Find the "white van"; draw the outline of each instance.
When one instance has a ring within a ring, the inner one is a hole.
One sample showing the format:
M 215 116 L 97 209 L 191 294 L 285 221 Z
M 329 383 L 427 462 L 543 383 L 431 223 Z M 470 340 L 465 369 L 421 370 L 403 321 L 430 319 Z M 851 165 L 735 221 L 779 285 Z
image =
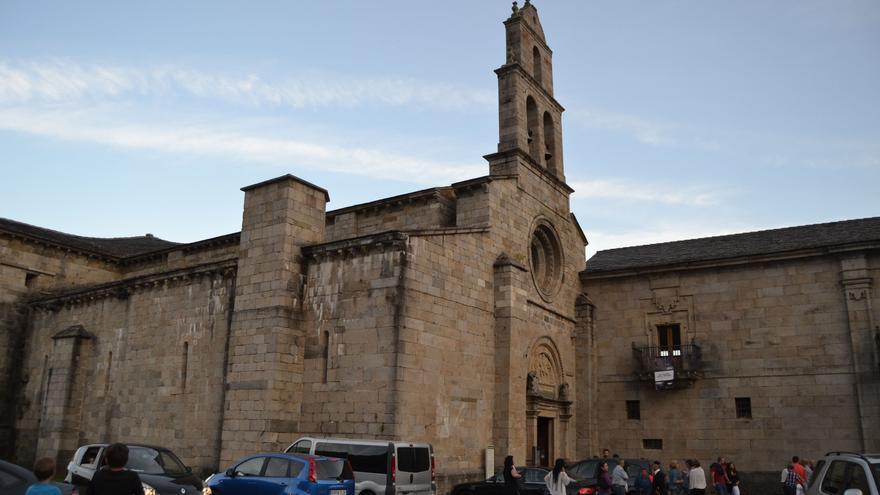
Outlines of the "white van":
M 356 495 L 436 495 L 436 472 L 432 444 L 391 441 L 304 437 L 299 439 L 286 449 L 286 453 L 308 454 L 349 459 L 354 474 L 356 485 L 355 489 Z

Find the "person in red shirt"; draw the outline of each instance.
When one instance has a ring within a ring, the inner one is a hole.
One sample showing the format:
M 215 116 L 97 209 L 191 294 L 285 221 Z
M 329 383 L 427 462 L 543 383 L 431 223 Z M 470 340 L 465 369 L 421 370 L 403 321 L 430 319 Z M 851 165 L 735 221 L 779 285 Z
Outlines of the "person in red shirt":
M 793 469 L 804 483 L 805 484 L 807 479 L 807 475 L 806 470 L 803 465 L 800 464 L 798 456 L 793 456 L 792 459 Z M 804 489 L 807 489 L 805 485 L 802 485 Z

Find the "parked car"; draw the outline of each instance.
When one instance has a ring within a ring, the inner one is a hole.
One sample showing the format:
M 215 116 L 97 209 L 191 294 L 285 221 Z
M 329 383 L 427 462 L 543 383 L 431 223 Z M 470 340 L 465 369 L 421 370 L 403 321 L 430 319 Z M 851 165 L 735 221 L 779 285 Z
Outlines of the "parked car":
M 193 474 L 191 468 L 183 464 L 175 454 L 166 448 L 136 444 L 128 444 L 129 456 L 126 468 L 137 472 L 144 486 L 145 495 L 199 495 L 203 486 L 201 480 Z M 78 448 L 68 466 L 68 471 L 65 481 L 81 487 L 87 486 L 96 471 L 106 465 L 105 452 L 108 444 L 91 444 Z
M 604 462 L 608 462 L 609 466 L 609 473 L 614 470 L 616 460 L 595 458 L 580 461 L 570 464 L 566 468 L 566 473 L 575 481 L 567 486 L 567 495 L 592 495 L 597 493 L 599 467 Z M 636 494 L 635 481 L 640 474 L 641 469 L 646 468 L 650 473 L 651 467 L 651 462 L 645 459 L 625 459 L 626 463 L 625 468 L 630 480 L 628 494 Z
M 829 452 L 817 463 L 806 492 L 808 495 L 880 495 L 880 454 L 863 454 L 844 452 Z
M 354 495 L 355 491 L 354 477 L 348 461 L 343 459 L 309 455 L 274 453 L 263 453 L 243 458 L 225 472 L 213 475 L 207 479 L 203 495 Z
M 454 487 L 452 491 L 452 495 L 506 495 L 503 473 L 500 472 L 484 481 L 459 484 Z M 549 471 L 545 468 L 537 467 L 523 467 L 517 469 L 522 476 L 522 481 L 519 485 L 519 491 L 521 495 L 543 495 L 548 492 L 544 478 Z
M 432 444 L 398 441 L 384 441 L 353 439 L 304 437 L 299 439 L 288 447 L 284 452 L 315 455 L 348 459 L 354 475 L 356 486 L 355 490 L 358 495 L 436 495 L 436 469 Z
M 38 481 L 32 471 L 12 463 L 0 460 L 0 494 L 7 495 L 23 495 L 30 485 Z M 61 491 L 63 495 L 69 495 L 74 491 L 74 486 L 66 483 L 57 483 L 53 482 L 52 484 L 58 487 Z

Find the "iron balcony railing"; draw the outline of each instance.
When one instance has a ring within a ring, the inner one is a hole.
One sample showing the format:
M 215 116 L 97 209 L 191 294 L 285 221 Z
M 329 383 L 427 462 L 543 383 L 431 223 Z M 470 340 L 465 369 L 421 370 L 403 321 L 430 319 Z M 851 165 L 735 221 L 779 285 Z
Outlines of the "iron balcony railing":
M 641 380 L 655 381 L 655 372 L 673 370 L 676 382 L 683 380 L 691 382 L 695 379 L 701 377 L 703 368 L 702 355 L 702 350 L 700 345 L 693 341 L 689 344 L 665 347 L 655 346 L 637 346 L 633 342 L 632 349 L 635 363 L 636 373 Z

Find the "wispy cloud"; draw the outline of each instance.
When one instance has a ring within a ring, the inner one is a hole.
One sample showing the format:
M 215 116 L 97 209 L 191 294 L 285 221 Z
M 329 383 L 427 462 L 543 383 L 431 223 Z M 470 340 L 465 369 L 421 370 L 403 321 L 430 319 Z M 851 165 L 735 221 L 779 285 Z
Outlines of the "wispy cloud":
M 718 193 L 696 186 L 690 186 L 683 188 L 679 185 L 675 187 L 652 184 L 642 184 L 631 181 L 619 179 L 602 179 L 587 181 L 575 181 L 570 184 L 575 190 L 573 199 L 596 199 L 651 202 L 670 205 L 707 206 L 718 204 L 720 198 Z
M 277 165 L 294 165 L 305 168 L 330 171 L 386 180 L 399 180 L 422 184 L 443 184 L 479 175 L 485 169 L 481 163 L 461 163 L 426 160 L 374 148 L 342 147 L 329 142 L 301 141 L 217 128 L 207 124 L 193 125 L 154 125 L 133 123 L 130 119 L 108 116 L 97 118 L 95 112 L 79 110 L 50 110 L 25 107 L 0 108 L 0 129 L 22 132 L 59 139 L 100 144 L 124 148 L 233 158 L 245 163 L 267 163 Z
M 475 89 L 451 83 L 429 82 L 408 78 L 350 77 L 317 73 L 311 73 L 274 80 L 253 73 L 234 77 L 171 66 L 139 68 L 116 65 L 84 64 L 65 59 L 53 59 L 45 61 L 29 62 L 0 61 L 0 103 L 10 104 L 40 102 L 67 101 L 74 99 L 100 99 L 158 95 L 165 96 L 178 94 L 250 105 L 282 106 L 296 108 L 319 107 L 349 107 L 365 105 L 400 106 L 408 105 L 446 111 L 464 111 L 476 108 L 488 110 L 496 106 L 496 97 L 492 91 Z
M 659 146 L 673 146 L 678 144 L 678 139 L 675 134 L 679 126 L 669 123 L 658 122 L 632 115 L 587 108 L 572 109 L 569 114 L 577 122 L 589 128 L 620 132 L 632 135 L 635 139 L 644 144 Z

